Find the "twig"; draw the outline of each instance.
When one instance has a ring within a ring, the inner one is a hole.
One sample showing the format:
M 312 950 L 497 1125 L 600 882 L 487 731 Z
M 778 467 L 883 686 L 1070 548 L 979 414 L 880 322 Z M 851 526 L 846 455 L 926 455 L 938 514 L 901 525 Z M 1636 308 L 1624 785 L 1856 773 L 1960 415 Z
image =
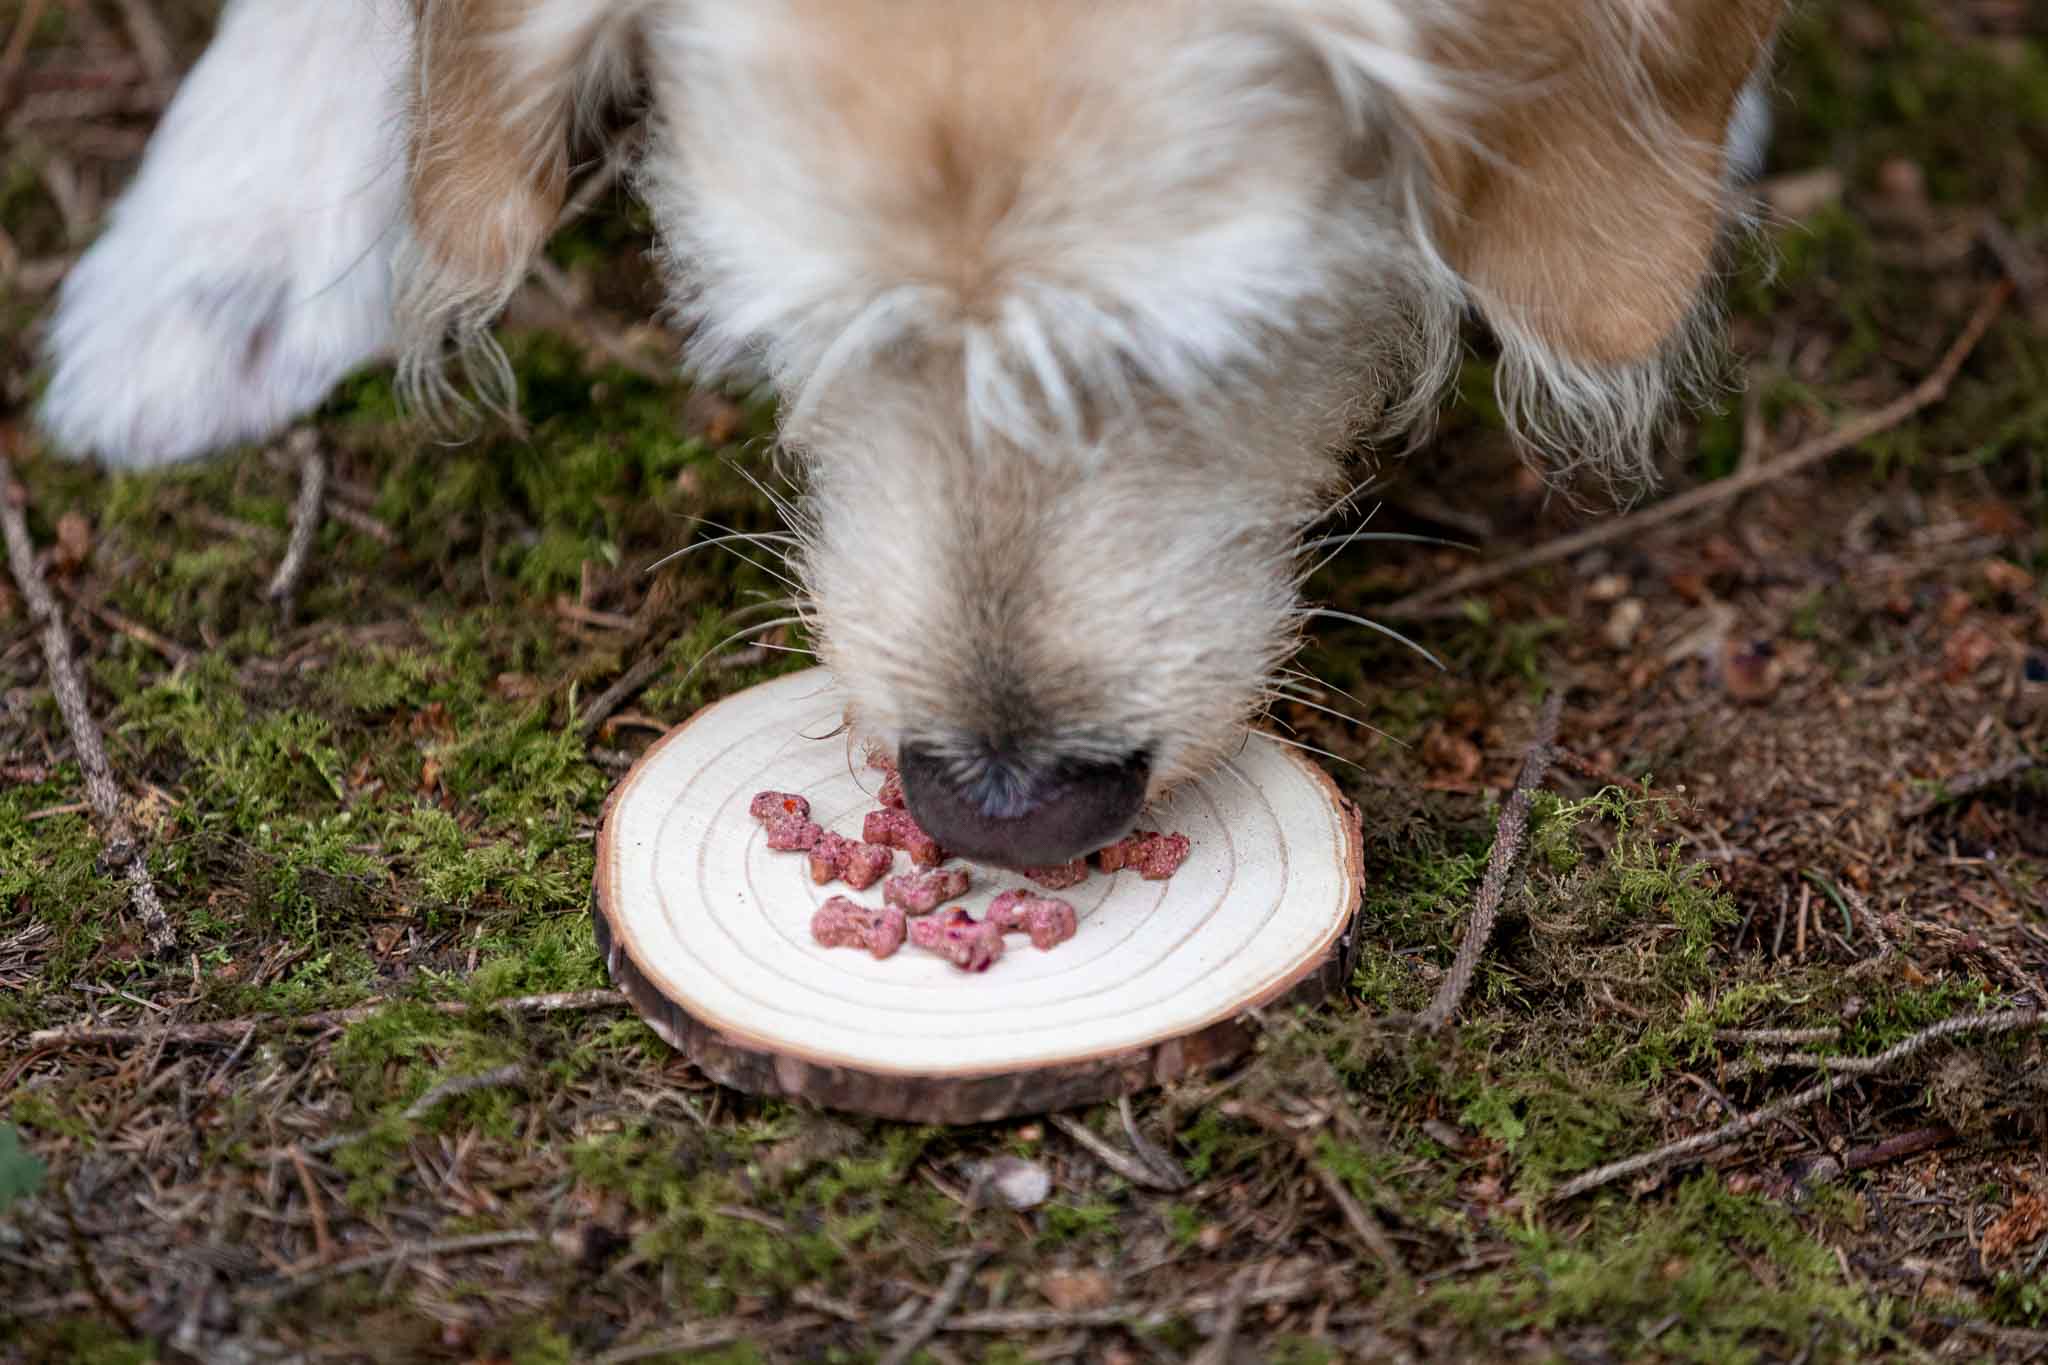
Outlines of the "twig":
M 665 642 L 637 661 L 609 688 L 596 699 L 579 721 L 578 729 L 580 738 L 587 743 L 618 708 L 642 689 L 666 666 L 668 648 Z
M 376 517 L 337 498 L 330 497 L 326 500 L 324 512 L 327 517 L 340 522 L 388 547 L 397 544 L 397 534 L 387 525 Z
M 1962 366 L 2003 309 L 2015 288 L 2008 278 L 1994 286 L 1935 369 L 1899 399 L 1865 415 L 1845 421 L 1831 431 L 1797 447 L 1777 459 L 1755 465 L 1642 510 L 1456 575 L 1373 611 L 1382 619 L 1410 618 L 1439 603 L 1538 566 L 1577 556 L 1585 551 L 1635 535 L 1737 497 L 1771 481 L 1787 477 L 1900 424 L 1943 399 Z
M 1836 1025 L 1810 1028 L 1760 1029 L 1727 1029 L 1715 1030 L 1713 1035 L 1716 1041 L 1738 1045 L 1791 1045 L 1836 1041 L 1841 1031 Z
M 1242 1316 L 1246 1298 L 1256 1278 L 1256 1267 L 1247 1266 L 1233 1279 L 1213 1334 L 1200 1351 L 1189 1360 L 1189 1365 L 1229 1365 L 1235 1338 Z
M 304 1271 L 281 1284 L 259 1288 L 254 1292 L 269 1300 L 279 1299 L 322 1282 L 397 1261 L 536 1243 L 541 1239 L 533 1230 L 513 1230 L 418 1242 L 408 1242 L 395 1247 Z
M 1128 1140 L 1138 1156 L 1164 1179 L 1174 1183 L 1174 1189 L 1185 1189 L 1190 1182 L 1183 1168 L 1169 1154 L 1147 1138 L 1137 1125 L 1130 1097 L 1126 1095 L 1118 1098 L 1119 1114 Z
M 611 1349 L 589 1358 L 591 1365 L 623 1365 L 652 1357 L 705 1351 L 744 1340 L 755 1343 L 801 1334 L 824 1324 L 826 1320 L 814 1314 L 804 1314 L 780 1320 L 772 1324 L 727 1321 L 671 1330 Z
M 1560 1202 L 1630 1175 L 1667 1164 L 1694 1153 L 1717 1147 L 1830 1094 L 1838 1083 L 1831 1078 L 1720 1127 L 1589 1171 L 1561 1185 L 1552 1198 Z M 1960 1016 L 1929 1027 L 1868 1059 L 1854 1059 L 1856 1066 L 1834 1068 L 1866 1075 L 1878 1073 L 1944 1039 L 1966 1033 L 1997 1035 L 2035 1027 L 2048 1017 L 2040 1007 Z
M 1097 1309 L 1063 1310 L 992 1310 L 952 1316 L 942 1326 L 946 1332 L 1025 1333 L 1074 1328 L 1128 1326 L 1142 1328 L 1156 1327 L 1200 1313 L 1220 1311 L 1228 1305 L 1233 1291 L 1200 1293 L 1162 1303 L 1113 1304 Z M 1326 1278 L 1282 1281 L 1250 1289 L 1242 1295 L 1245 1308 L 1300 1302 L 1326 1294 L 1353 1292 L 1354 1286 L 1347 1280 L 1340 1283 Z
M 1270 1132 L 1287 1140 L 1337 1207 L 1356 1236 L 1380 1262 L 1392 1283 L 1405 1286 L 1412 1283 L 1412 1277 L 1387 1233 L 1372 1213 L 1351 1191 L 1342 1179 L 1319 1161 L 1312 1136 L 1289 1125 L 1280 1114 L 1257 1104 L 1232 1101 L 1223 1106 L 1224 1114 L 1248 1117 Z
M 1050 1122 L 1115 1173 L 1144 1189 L 1173 1193 L 1186 1187 L 1185 1178 L 1176 1183 L 1143 1159 L 1121 1151 L 1070 1115 L 1057 1114 L 1050 1116 Z
M 2039 758 L 2033 755 L 2020 755 L 1997 764 L 1944 781 L 1934 791 L 1903 806 L 1898 813 L 1898 818 L 1904 820 L 1916 819 L 1944 804 L 1996 785 L 2031 770 L 2039 764 Z
M 525 1079 L 526 1070 L 523 1064 L 510 1064 L 483 1073 L 449 1078 L 432 1087 L 411 1104 L 401 1115 L 404 1120 L 411 1122 L 421 1119 L 437 1105 L 451 1098 L 484 1089 L 515 1086 Z
M 97 725 L 92 719 L 62 616 L 42 576 L 26 521 L 27 490 L 16 481 L 7 452 L 0 448 L 0 533 L 4 533 L 11 570 L 26 602 L 31 620 L 40 626 L 43 650 L 53 693 L 75 747 L 91 805 L 100 822 L 106 845 L 105 862 L 128 882 L 130 900 L 142 923 L 145 938 L 153 953 L 164 954 L 176 946 L 176 939 L 148 869 L 146 857 L 128 820 Z
M 285 554 L 266 592 L 266 598 L 276 605 L 282 625 L 288 627 L 294 623 L 298 588 L 305 574 L 315 536 L 321 523 L 327 471 L 327 463 L 315 433 L 303 429 L 294 433 L 289 443 L 299 468 L 301 483 L 292 516 L 292 528 Z
M 195 656 L 192 650 L 103 604 L 83 602 L 77 593 L 68 591 L 66 595 L 90 614 L 112 629 L 160 654 L 177 670 L 187 667 Z
M 327 1030 L 360 1022 L 395 1001 L 380 996 L 351 1008 L 298 1015 L 283 1015 L 154 1028 L 88 1026 L 40 1030 L 27 1036 L 25 1043 L 31 1048 L 56 1048 L 100 1044 L 215 1044 L 240 1041 L 249 1030 L 265 1023 L 284 1030 Z M 507 998 L 476 1007 L 460 1001 L 436 1002 L 428 1007 L 442 1015 L 463 1015 L 471 1012 L 552 1013 L 598 1010 L 626 1005 L 623 993 L 612 989 Z
M 1422 1027 L 1434 1030 L 1447 1026 L 1458 1010 L 1469 989 L 1480 958 L 1494 930 L 1510 877 L 1517 867 L 1525 839 L 1532 792 L 1541 786 L 1550 765 L 1561 716 L 1562 692 L 1552 692 L 1539 716 L 1537 730 L 1513 789 L 1499 819 L 1496 838 L 1470 922 L 1451 969 L 1431 1005 L 1419 1016 Z
M 333 1245 L 322 1199 L 304 1154 L 295 1146 L 287 1150 L 288 1157 L 294 1167 L 308 1205 L 313 1224 L 316 1253 L 319 1263 L 327 1263 L 333 1259 Z
M 27 47 L 46 7 L 46 0 L 27 0 L 15 23 L 4 52 L 0 54 L 0 112 L 4 112 L 11 100 L 13 83 L 25 59 Z
M 880 1365 L 904 1365 L 937 1333 L 963 1297 L 974 1274 L 991 1253 L 990 1249 L 976 1247 L 954 1262 L 936 1296 L 927 1308 L 881 1359 Z

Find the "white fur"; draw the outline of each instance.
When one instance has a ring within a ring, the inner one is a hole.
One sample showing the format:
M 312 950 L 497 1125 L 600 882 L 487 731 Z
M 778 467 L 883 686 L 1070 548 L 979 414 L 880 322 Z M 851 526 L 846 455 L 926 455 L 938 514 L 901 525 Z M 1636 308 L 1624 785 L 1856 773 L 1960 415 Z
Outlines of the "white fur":
M 1502 406 L 1512 428 L 1565 462 L 1637 472 L 1674 396 L 1698 385 L 1713 316 L 1707 299 L 1676 298 L 1689 318 L 1652 355 L 1601 366 L 1559 355 L 1540 319 L 1519 316 L 1459 275 L 1433 239 L 1440 207 L 1423 147 L 1485 152 L 1469 115 L 1508 95 L 1485 72 L 1439 68 L 1431 38 L 1471 28 L 1487 0 L 531 0 L 464 76 L 499 63 L 507 99 L 448 101 L 460 116 L 504 120 L 510 164 L 471 164 L 441 186 L 439 241 L 451 256 L 536 197 L 513 202 L 526 173 L 558 170 L 567 130 L 623 90 L 630 51 L 643 51 L 652 105 L 648 151 L 636 177 L 657 226 L 692 360 L 703 374 L 765 377 L 781 390 L 785 449 L 799 457 L 806 497 L 794 510 L 798 610 L 853 698 L 860 726 L 889 746 L 911 741 L 972 769 L 1000 738 L 1006 762 L 1051 771 L 1147 754 L 1154 790 L 1223 763 L 1296 645 L 1296 547 L 1304 527 L 1341 484 L 1341 457 L 1351 442 L 1413 438 L 1456 371 L 1462 319 L 1477 307 L 1495 325 Z M 473 261 L 435 261 L 397 225 L 404 172 L 404 31 L 379 17 L 387 0 L 236 0 L 106 236 L 67 287 L 52 339 L 56 373 L 44 421 L 59 440 L 123 464 L 159 462 L 265 434 L 396 338 L 407 388 L 432 399 L 452 347 L 480 387 L 509 401 L 510 374 L 487 335 L 524 263 L 472 252 Z M 1644 54 L 1667 55 L 1682 33 L 1656 0 L 1584 0 L 1602 108 L 1640 109 L 1632 149 L 1662 168 L 1721 165 L 1683 145 L 1657 101 Z M 1728 164 L 1733 180 L 1753 172 L 1761 136 L 1761 74 L 1736 110 Z M 1716 210 L 1731 188 L 1667 176 L 1672 215 Z M 1586 239 L 1631 253 L 1626 227 L 1588 217 Z M 410 54 L 431 83 L 437 54 Z
M 39 415 L 59 445 L 128 467 L 160 465 L 269 435 L 315 406 L 350 372 L 389 353 L 393 337 L 390 260 L 403 214 L 403 88 L 411 28 L 405 5 L 331 0 L 232 0 L 217 37 L 167 110 L 135 180 L 113 209 L 109 226 L 65 281 L 48 341 L 53 374 Z

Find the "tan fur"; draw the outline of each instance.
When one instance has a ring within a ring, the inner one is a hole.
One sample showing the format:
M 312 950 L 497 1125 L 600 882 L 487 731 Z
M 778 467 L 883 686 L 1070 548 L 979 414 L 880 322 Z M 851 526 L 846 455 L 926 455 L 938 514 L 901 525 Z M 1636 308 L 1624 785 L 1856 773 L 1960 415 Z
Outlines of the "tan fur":
M 532 106 L 532 89 L 515 84 L 505 41 L 532 7 L 528 0 L 418 0 L 420 42 L 409 173 L 411 223 L 423 252 L 443 270 L 486 287 L 522 270 L 542 244 L 564 200 L 568 176 L 562 97 Z M 575 53 L 544 54 L 538 78 L 565 85 Z
M 1491 0 L 1478 23 L 1436 36 L 1433 59 L 1507 91 L 1498 103 L 1460 128 L 1464 140 L 1434 139 L 1430 156 L 1442 195 L 1433 222 L 1446 258 L 1471 283 L 1487 312 L 1514 321 L 1575 362 L 1621 366 L 1651 356 L 1678 332 L 1699 296 L 1724 219 L 1722 141 L 1738 93 L 1766 50 L 1780 6 L 1777 0 Z M 1616 59 L 1625 55 L 1641 63 L 1634 71 Z

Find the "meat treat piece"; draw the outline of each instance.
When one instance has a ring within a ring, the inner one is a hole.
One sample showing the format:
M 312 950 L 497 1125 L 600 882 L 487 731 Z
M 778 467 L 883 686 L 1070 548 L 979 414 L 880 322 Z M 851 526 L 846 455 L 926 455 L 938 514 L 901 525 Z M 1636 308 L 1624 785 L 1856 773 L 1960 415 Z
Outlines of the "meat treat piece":
M 856 890 L 866 889 L 887 874 L 893 865 L 894 853 L 889 847 L 853 840 L 824 831 L 810 850 L 810 874 L 815 884 L 823 885 L 837 878 Z
M 884 901 L 912 915 L 927 915 L 943 903 L 963 897 L 969 889 L 969 877 L 965 869 L 951 868 L 943 870 L 916 872 L 888 877 L 884 883 Z
M 820 827 L 802 814 L 777 815 L 767 821 L 766 844 L 772 851 L 806 851 L 811 849 L 824 834 Z
M 1068 864 L 1017 869 L 1022 875 L 1044 887 L 1054 890 L 1068 889 L 1086 880 L 1089 875 L 1089 868 L 1086 860 L 1076 860 Z
M 863 823 L 862 838 L 869 843 L 886 845 L 909 853 L 914 864 L 923 867 L 936 867 L 946 856 L 935 840 L 923 830 L 906 810 L 884 809 L 867 813 Z
M 863 947 L 878 959 L 887 958 L 900 948 L 906 937 L 907 920 L 900 910 L 865 906 L 844 896 L 833 896 L 814 913 L 810 927 L 814 940 L 826 947 Z
M 864 758 L 867 766 L 893 776 L 897 771 L 896 765 L 889 757 L 885 750 L 878 744 L 871 742 L 864 747 Z
M 762 791 L 753 797 L 750 806 L 750 815 L 758 821 L 771 822 L 780 817 L 791 816 L 808 819 L 810 815 L 810 806 L 807 800 L 801 796 L 790 793 L 771 791 Z
M 1095 856 L 1097 864 L 1104 873 L 1127 869 L 1137 871 L 1143 879 L 1158 880 L 1169 879 L 1189 856 L 1191 844 L 1187 837 L 1179 833 L 1163 834 L 1155 832 L 1139 831 L 1114 844 L 1099 850 Z
M 1002 956 L 1004 947 L 1001 931 L 989 922 L 974 920 L 964 909 L 954 907 L 941 914 L 912 920 L 909 925 L 909 939 L 913 944 L 947 958 L 964 971 L 983 972 Z
M 893 809 L 904 809 L 906 805 L 903 793 L 900 775 L 892 772 L 886 779 L 877 794 L 877 800 L 883 807 Z
M 1037 896 L 1025 889 L 1015 889 L 1001 894 L 991 903 L 984 922 L 1002 931 L 1027 933 L 1036 948 L 1044 952 L 1074 936 L 1077 931 L 1077 916 L 1074 907 L 1064 900 Z

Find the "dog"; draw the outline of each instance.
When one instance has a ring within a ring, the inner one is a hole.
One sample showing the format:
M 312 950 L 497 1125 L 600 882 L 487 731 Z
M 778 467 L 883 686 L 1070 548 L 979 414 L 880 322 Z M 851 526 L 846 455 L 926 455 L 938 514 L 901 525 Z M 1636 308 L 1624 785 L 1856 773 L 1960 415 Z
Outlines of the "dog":
M 1228 760 L 1300 639 L 1303 534 L 1343 488 L 1346 452 L 1415 440 L 1442 399 L 1472 313 L 1499 339 L 1499 402 L 1518 441 L 1554 466 L 1642 474 L 1660 424 L 1697 384 L 1716 329 L 1712 281 L 1763 143 L 1769 62 L 1782 0 L 231 0 L 100 238 L 65 281 L 51 327 L 41 424 L 55 446 L 128 468 L 156 466 L 274 435 L 359 367 L 393 360 L 407 398 L 430 412 L 463 400 L 446 376 L 453 361 L 480 402 L 511 403 L 511 375 L 489 332 L 565 204 L 571 140 L 626 100 L 643 104 L 648 133 L 633 181 L 656 219 L 661 263 L 698 377 L 774 385 L 781 442 L 805 480 L 791 554 L 820 656 L 846 690 L 857 726 L 896 757 L 912 814 L 951 849 L 1008 866 L 1058 863 L 1118 838 L 1149 799 Z

